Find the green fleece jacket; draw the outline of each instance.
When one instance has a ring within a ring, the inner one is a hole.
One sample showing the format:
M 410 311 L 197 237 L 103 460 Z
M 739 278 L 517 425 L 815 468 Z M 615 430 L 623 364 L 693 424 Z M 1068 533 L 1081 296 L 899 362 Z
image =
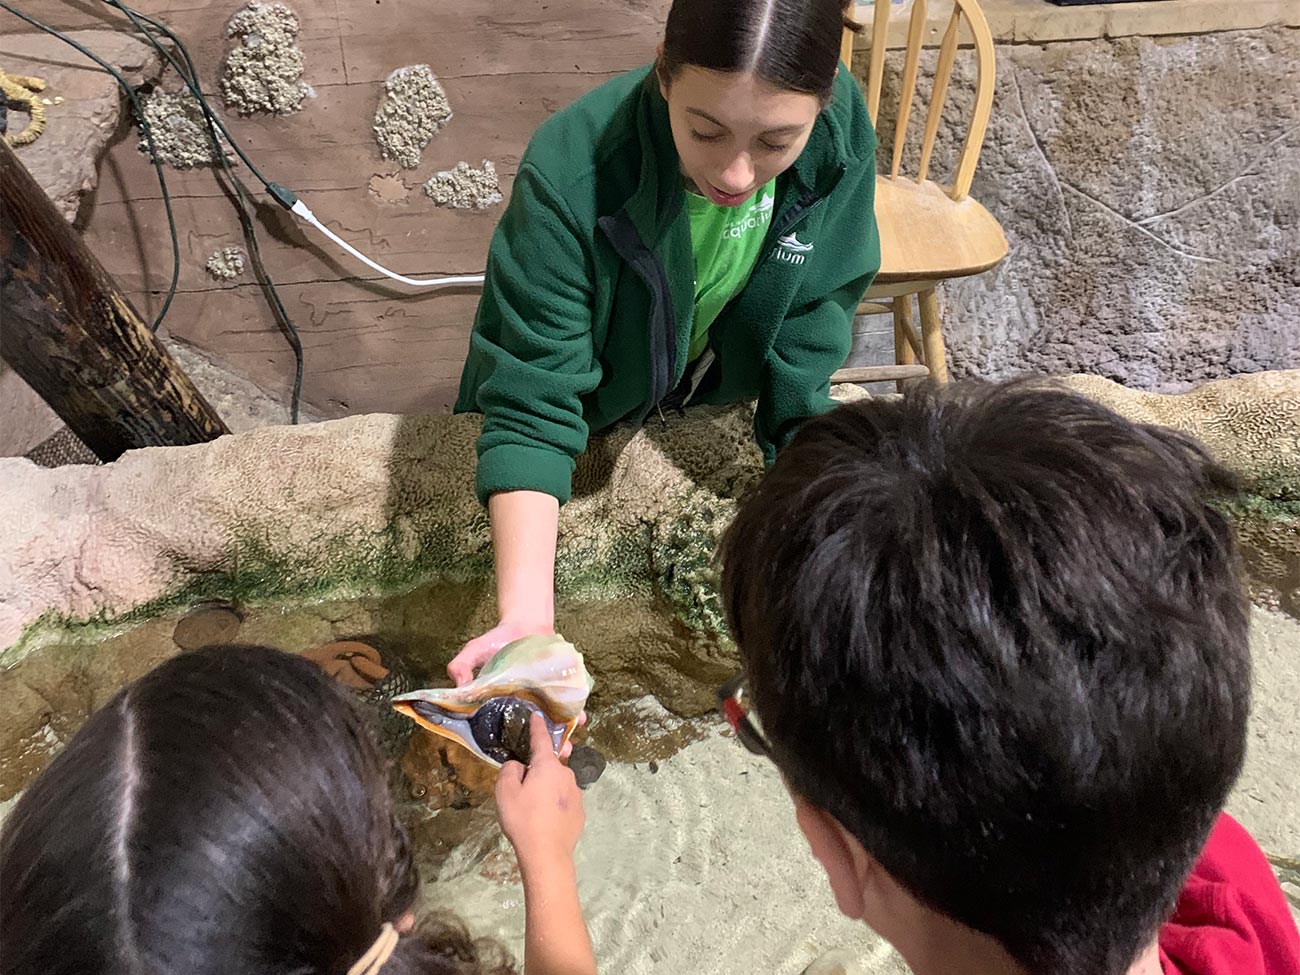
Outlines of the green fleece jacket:
M 455 410 L 485 415 L 478 450 L 477 493 L 483 501 L 496 492 L 527 489 L 568 500 L 575 460 L 586 448 L 589 435 L 623 421 L 641 424 L 683 377 L 694 315 L 694 263 L 683 181 L 665 103 L 649 67 L 611 80 L 549 119 L 535 133 L 520 163 L 510 201 L 490 244 L 485 281 Z M 805 419 L 830 409 L 829 377 L 848 357 L 854 309 L 880 266 L 879 240 L 874 217 L 875 137 L 857 84 L 841 69 L 829 105 L 820 113 L 804 152 L 778 180 L 774 213 L 761 253 L 746 287 L 721 313 L 708 332 L 716 368 L 691 402 L 720 403 L 756 399 L 755 436 L 769 464 Z

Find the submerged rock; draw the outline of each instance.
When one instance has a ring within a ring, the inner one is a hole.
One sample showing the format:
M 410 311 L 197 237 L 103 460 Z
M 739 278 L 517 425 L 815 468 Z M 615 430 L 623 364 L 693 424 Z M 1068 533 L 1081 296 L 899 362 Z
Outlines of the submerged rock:
M 581 789 L 585 789 L 596 782 L 604 772 L 607 766 L 607 761 L 601 753 L 589 745 L 583 744 L 578 744 L 574 746 L 568 765 L 574 773 L 577 784 Z
M 173 632 L 173 639 L 179 649 L 186 650 L 196 650 L 204 647 L 234 641 L 242 624 L 242 615 L 232 606 L 215 601 L 196 606 L 178 622 Z

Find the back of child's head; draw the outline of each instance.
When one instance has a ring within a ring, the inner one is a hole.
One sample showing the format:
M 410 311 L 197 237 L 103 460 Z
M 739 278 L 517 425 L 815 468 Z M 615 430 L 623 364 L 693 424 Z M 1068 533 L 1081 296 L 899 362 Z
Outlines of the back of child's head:
M 418 881 L 412 855 L 387 790 L 385 765 L 363 717 L 334 682 L 309 661 L 266 648 L 222 646 L 176 656 L 121 692 L 93 716 L 18 801 L 0 832 L 0 969 L 7 975 L 103 975 L 173 972 L 190 975 L 344 974 L 377 940 L 386 922 L 395 924 L 414 906 Z M 428 922 L 418 933 L 400 937 L 382 975 L 486 972 L 479 949 L 455 923 Z
M 1029 972 L 1113 975 L 1126 971 L 1168 914 L 1242 764 L 1249 693 L 1248 619 L 1231 525 L 1206 499 L 1231 483 L 1195 443 L 1173 431 L 1135 424 L 1080 396 L 1037 383 L 914 388 L 902 401 L 866 400 L 807 423 L 739 513 L 723 544 L 725 601 L 748 674 L 753 701 L 780 768 L 795 793 L 834 816 L 893 878 L 930 908 L 996 939 Z

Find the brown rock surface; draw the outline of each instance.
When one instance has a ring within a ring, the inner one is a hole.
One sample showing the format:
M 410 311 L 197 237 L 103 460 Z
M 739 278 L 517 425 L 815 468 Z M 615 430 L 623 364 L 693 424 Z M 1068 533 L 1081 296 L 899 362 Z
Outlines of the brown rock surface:
M 98 159 L 117 131 L 126 101 L 116 80 L 86 56 L 54 37 L 40 32 L 0 36 L 0 66 L 8 73 L 40 77 L 48 84 L 42 96 L 55 104 L 47 105 L 47 129 L 34 143 L 16 149 L 19 158 L 69 221 L 76 219 L 83 195 L 96 188 Z M 159 57 L 148 44 L 126 33 L 108 30 L 70 31 L 69 36 L 116 68 L 135 87 L 157 78 L 161 67 Z

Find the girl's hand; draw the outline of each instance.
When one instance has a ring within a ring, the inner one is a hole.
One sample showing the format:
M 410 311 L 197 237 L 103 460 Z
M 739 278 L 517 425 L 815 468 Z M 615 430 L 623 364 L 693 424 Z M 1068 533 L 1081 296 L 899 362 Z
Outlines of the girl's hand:
M 507 644 L 527 636 L 553 633 L 553 627 L 548 624 L 524 624 L 511 621 L 502 621 L 497 626 L 478 637 L 467 642 L 447 667 L 448 674 L 458 687 L 473 680 L 475 671 Z
M 552 749 L 552 742 L 542 717 L 534 713 L 530 722 L 532 758 L 528 767 L 513 761 L 503 765 L 496 786 L 498 812 L 503 831 L 515 849 L 522 873 L 538 877 L 572 872 L 572 858 L 585 821 L 582 797 L 573 772 L 562 764 Z

